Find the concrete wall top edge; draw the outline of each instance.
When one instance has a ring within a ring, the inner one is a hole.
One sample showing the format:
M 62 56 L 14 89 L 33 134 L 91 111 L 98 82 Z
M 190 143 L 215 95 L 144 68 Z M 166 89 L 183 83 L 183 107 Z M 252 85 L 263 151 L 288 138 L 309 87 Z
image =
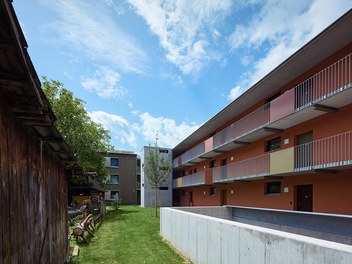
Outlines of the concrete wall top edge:
M 352 246 L 340 243 L 325 240 L 306 236 L 291 233 L 277 230 L 258 226 L 246 224 L 214 217 L 207 216 L 191 212 L 185 211 L 180 210 L 179 208 L 164 207 L 160 209 L 162 214 L 163 211 L 172 211 L 176 213 L 183 214 L 198 218 L 205 219 L 209 221 L 212 221 L 234 226 L 240 228 L 246 229 L 250 231 L 254 231 L 268 234 L 294 240 L 301 242 L 313 244 L 319 246 L 336 250 L 344 251 L 352 254 Z
M 239 206 L 231 206 L 227 205 L 224 207 L 232 208 L 237 209 L 235 208 L 244 209 L 254 210 L 269 211 L 278 212 L 282 213 L 297 214 L 305 214 L 314 215 L 331 217 L 348 218 L 352 220 L 352 215 L 336 214 L 321 213 L 315 212 L 305 212 L 301 211 L 285 210 L 276 209 L 266 208 L 251 207 Z

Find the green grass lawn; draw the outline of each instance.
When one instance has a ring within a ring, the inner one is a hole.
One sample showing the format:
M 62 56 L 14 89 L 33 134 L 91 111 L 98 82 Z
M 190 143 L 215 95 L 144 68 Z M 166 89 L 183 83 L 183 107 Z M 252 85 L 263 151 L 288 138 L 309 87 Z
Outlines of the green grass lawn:
M 151 208 L 142 208 L 138 206 L 122 206 L 116 211 L 108 211 L 103 222 L 94 233 L 95 237 L 88 237 L 89 244 L 79 243 L 80 251 L 80 255 L 73 258 L 72 263 L 113 263 L 130 264 L 146 263 L 150 264 L 155 263 L 189 263 L 174 251 L 168 244 L 164 242 L 159 234 L 160 226 L 160 219 L 152 216 Z M 72 244 L 76 244 L 76 242 L 72 238 Z

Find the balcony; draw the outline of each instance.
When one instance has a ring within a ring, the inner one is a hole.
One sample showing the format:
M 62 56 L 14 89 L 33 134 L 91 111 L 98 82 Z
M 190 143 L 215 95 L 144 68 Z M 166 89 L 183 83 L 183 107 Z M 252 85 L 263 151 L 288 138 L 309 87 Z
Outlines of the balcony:
M 266 154 L 261 156 L 237 162 L 223 166 L 219 167 L 213 168 L 213 183 L 218 183 L 231 181 L 238 180 L 244 180 L 249 178 L 253 179 L 254 178 L 259 178 L 270 174 L 270 154 Z
M 178 178 L 173 180 L 173 188 L 177 188 L 194 186 L 203 185 L 207 183 L 206 178 L 206 171 L 202 171 L 197 173 Z
M 285 175 L 305 171 L 340 170 L 348 168 L 352 168 L 352 131 L 336 135 L 293 147 L 265 154 L 260 156 L 226 165 L 179 178 L 173 180 L 173 187 L 177 188 L 201 185 L 215 183 L 219 183 L 244 180 L 253 180 L 262 178 L 266 176 Z
M 319 116 L 329 112 L 335 111 L 339 108 L 352 103 L 352 54 L 349 54 L 286 92 L 269 103 L 259 108 L 203 142 L 186 152 L 182 156 L 181 161 L 174 162 L 174 167 L 181 164 L 187 166 L 200 162 L 205 159 L 215 157 L 220 152 L 225 152 L 265 137 Z
M 237 162 L 219 167 L 213 168 L 213 183 L 217 183 L 241 180 L 252 180 L 268 176 L 282 175 L 291 174 L 296 172 L 307 171 L 339 170 L 348 168 L 352 168 L 352 131 L 351 131 L 325 138 L 319 140 L 289 148 L 284 149 L 246 160 Z
M 338 168 L 339 169 L 343 168 L 347 166 L 352 166 L 352 131 L 347 132 L 304 144 L 295 147 L 295 171 L 305 171 L 309 170 L 330 169 Z

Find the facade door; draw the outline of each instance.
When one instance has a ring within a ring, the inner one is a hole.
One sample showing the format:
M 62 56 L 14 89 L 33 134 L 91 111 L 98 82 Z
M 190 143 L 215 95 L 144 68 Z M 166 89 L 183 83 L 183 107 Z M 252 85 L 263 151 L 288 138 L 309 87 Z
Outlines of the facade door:
M 193 206 L 193 193 L 191 190 L 189 193 L 189 206 Z
M 313 132 L 309 132 L 304 134 L 297 136 L 297 146 L 298 144 L 296 155 L 296 168 L 301 168 L 313 166 L 313 146 L 311 142 L 313 141 Z
M 221 190 L 220 206 L 226 205 L 227 203 L 227 190 L 225 189 L 226 190 Z
M 296 188 L 296 210 L 299 211 L 303 211 L 312 212 L 313 210 L 313 185 L 311 184 L 309 185 L 297 185 Z
M 227 159 L 223 159 L 225 160 L 221 160 L 221 179 L 227 179 L 227 165 L 226 167 L 227 163 Z

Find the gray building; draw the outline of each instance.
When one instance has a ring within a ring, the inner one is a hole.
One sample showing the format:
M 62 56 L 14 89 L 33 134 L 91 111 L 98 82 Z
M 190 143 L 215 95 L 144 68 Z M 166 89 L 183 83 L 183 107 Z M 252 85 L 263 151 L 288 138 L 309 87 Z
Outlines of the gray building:
M 155 189 L 152 188 L 150 184 L 147 176 L 145 173 L 144 167 L 146 158 L 149 154 L 150 151 L 154 150 L 154 147 L 148 146 L 144 146 L 141 152 L 141 207 L 148 207 L 155 206 Z M 160 204 L 156 204 L 159 206 L 172 206 L 172 171 L 165 182 L 159 189 Z M 159 157 L 162 157 L 169 162 L 171 167 L 172 161 L 172 153 L 171 149 L 163 148 L 159 148 Z

